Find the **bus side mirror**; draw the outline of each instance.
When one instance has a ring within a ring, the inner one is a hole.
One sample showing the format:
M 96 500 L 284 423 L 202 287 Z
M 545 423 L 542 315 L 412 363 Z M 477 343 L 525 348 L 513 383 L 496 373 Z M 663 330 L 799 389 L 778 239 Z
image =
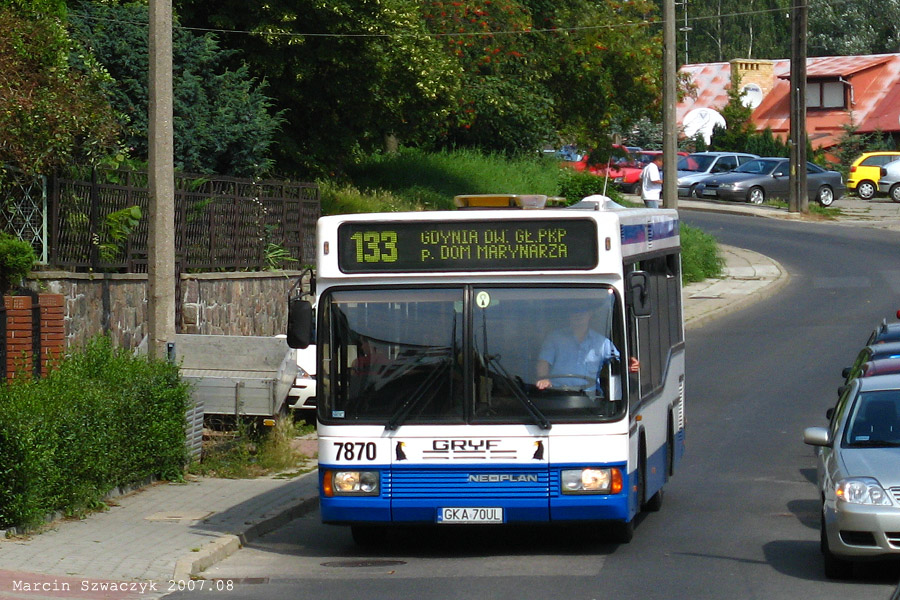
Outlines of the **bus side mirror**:
M 640 271 L 635 271 L 628 274 L 627 279 L 627 297 L 633 313 L 637 317 L 642 317 L 649 316 L 652 312 L 652 308 L 650 300 L 650 282 L 649 277 L 646 272 Z
M 313 336 L 314 324 L 314 315 L 313 308 L 310 302 L 302 298 L 293 298 L 288 301 L 288 315 L 287 342 L 290 347 L 296 349 L 305 349 L 314 342 Z

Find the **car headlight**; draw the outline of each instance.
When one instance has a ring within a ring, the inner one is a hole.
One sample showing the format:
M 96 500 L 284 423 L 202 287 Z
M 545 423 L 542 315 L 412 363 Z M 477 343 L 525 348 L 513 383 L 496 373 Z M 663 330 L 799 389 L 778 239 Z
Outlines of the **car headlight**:
M 720 189 L 732 190 L 737 188 L 737 184 L 733 183 L 723 183 L 721 184 L 720 185 Z
M 561 490 L 563 494 L 588 494 L 592 493 L 605 494 L 616 494 L 622 491 L 623 483 L 621 470 L 617 468 L 584 468 L 582 469 L 569 469 L 561 471 Z
M 349 471 L 326 471 L 323 480 L 323 490 L 326 496 L 375 496 L 380 494 L 380 477 L 378 471 Z
M 872 478 L 851 478 L 841 480 L 836 483 L 835 493 L 838 499 L 853 504 L 889 506 L 893 504 L 889 496 L 879 483 L 878 481 Z

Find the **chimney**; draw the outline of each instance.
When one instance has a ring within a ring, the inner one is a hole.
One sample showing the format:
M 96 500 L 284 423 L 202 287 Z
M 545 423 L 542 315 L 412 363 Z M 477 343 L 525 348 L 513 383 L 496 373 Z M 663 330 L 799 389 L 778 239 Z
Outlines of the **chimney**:
M 774 61 L 770 60 L 754 59 L 734 59 L 730 61 L 732 72 L 739 75 L 742 88 L 750 84 L 754 84 L 760 88 L 763 96 L 767 95 L 772 89 L 775 83 L 774 68 Z

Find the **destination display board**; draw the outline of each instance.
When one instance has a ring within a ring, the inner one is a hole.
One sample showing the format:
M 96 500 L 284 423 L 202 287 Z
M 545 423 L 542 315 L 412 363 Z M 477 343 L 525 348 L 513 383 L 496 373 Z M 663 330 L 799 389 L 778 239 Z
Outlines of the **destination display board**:
M 363 222 L 342 223 L 338 229 L 338 266 L 344 273 L 392 272 L 445 272 L 507 270 L 588 270 L 596 267 L 598 250 L 596 223 L 588 219 L 531 220 L 513 219 L 506 221 L 463 221 L 450 223 L 429 221 Z

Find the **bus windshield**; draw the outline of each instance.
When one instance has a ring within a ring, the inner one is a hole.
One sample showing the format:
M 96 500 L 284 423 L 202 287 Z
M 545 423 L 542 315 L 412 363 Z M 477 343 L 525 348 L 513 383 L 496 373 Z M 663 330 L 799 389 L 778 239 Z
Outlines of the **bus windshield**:
M 534 423 L 546 428 L 556 422 L 595 422 L 622 418 L 625 409 L 624 340 L 618 295 L 608 286 L 579 287 L 469 286 L 452 287 L 390 288 L 335 290 L 320 298 L 321 322 L 317 336 L 322 355 L 318 397 L 319 419 L 326 423 L 381 424 L 391 430 L 403 424 L 462 423 Z

